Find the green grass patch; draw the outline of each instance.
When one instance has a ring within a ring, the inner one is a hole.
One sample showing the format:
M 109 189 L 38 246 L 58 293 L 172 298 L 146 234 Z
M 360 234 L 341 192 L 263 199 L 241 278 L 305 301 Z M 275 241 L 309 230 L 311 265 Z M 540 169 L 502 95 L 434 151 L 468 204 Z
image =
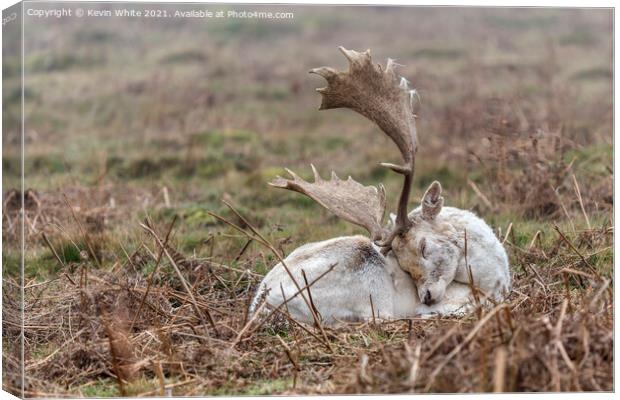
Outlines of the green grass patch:
M 426 190 L 433 181 L 439 181 L 442 185 L 444 187 L 451 191 L 457 192 L 456 191 L 463 186 L 463 179 L 462 175 L 452 168 L 444 165 L 438 168 L 434 168 L 424 171 L 417 178 L 417 187 L 421 190 Z
M 44 248 L 28 249 L 27 247 L 24 263 L 24 273 L 26 277 L 42 280 L 48 279 L 56 275 L 60 268 L 56 260 L 48 249 Z M 21 273 L 21 257 L 18 251 L 3 249 L 2 259 L 3 261 L 3 273 L 13 277 L 19 277 Z
M 613 79 L 613 72 L 611 69 L 603 67 L 592 68 L 583 70 L 573 74 L 571 78 L 574 80 L 609 80 Z
M 87 247 L 83 244 L 81 247 L 78 243 L 77 246 L 72 242 L 64 242 L 61 246 L 59 252 L 59 256 L 65 264 L 73 262 L 80 262 L 81 260 L 80 252 Z
M 596 42 L 596 38 L 589 32 L 580 30 L 575 30 L 570 33 L 560 37 L 559 41 L 560 45 L 564 46 L 568 46 L 572 45 L 574 46 L 585 47 L 590 46 Z
M 207 60 L 207 56 L 202 51 L 193 49 L 189 49 L 172 53 L 165 56 L 160 60 L 164 64 L 175 64 L 180 63 L 184 64 L 189 63 L 203 63 Z
M 98 45 L 105 44 L 112 41 L 120 39 L 120 35 L 110 30 L 105 30 L 94 28 L 91 26 L 87 27 L 89 28 L 81 29 L 74 34 L 73 38 L 75 42 L 79 44 L 91 45 Z
M 2 262 L 3 274 L 7 276 L 15 277 L 19 277 L 21 269 L 20 267 L 21 263 L 21 254 L 17 252 L 12 251 L 5 248 L 2 252 Z
M 25 62 L 25 69 L 29 74 L 61 71 L 65 71 L 70 69 L 89 68 L 102 65 L 106 62 L 103 53 L 77 54 L 74 52 L 66 52 L 68 53 L 35 54 L 28 57 Z
M 567 164 L 575 158 L 574 170 L 580 175 L 587 174 L 597 175 L 597 176 L 610 174 L 609 167 L 613 166 L 613 145 L 603 143 L 580 148 L 567 151 L 564 155 L 564 160 Z
M 116 397 L 120 396 L 118 389 L 117 383 L 111 378 L 106 378 L 104 379 L 99 379 L 92 384 L 85 387 L 81 389 L 82 394 L 87 398 L 92 397 L 98 398 L 111 397 Z
M 240 388 L 235 387 L 234 383 L 228 384 L 219 388 L 212 393 L 212 395 L 229 396 L 237 396 L 239 395 L 252 396 L 271 395 L 278 394 L 291 388 L 293 382 L 292 378 L 279 378 L 272 380 L 259 380 L 250 385 Z

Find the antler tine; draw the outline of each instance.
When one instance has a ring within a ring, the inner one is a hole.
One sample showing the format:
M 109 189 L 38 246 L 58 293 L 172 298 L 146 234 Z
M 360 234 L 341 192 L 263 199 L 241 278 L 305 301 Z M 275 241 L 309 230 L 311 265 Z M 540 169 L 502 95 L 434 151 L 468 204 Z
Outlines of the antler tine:
M 399 165 L 388 163 L 380 164 L 404 176 L 404 181 L 399 200 L 395 227 L 379 244 L 388 248 L 395 236 L 409 229 L 412 225 L 407 215 L 407 207 L 412 184 L 417 146 L 417 137 L 412 102 L 412 98 L 416 95 L 415 91 L 410 90 L 406 79 L 398 77 L 394 70 L 396 64 L 394 60 L 388 59 L 385 68 L 373 64 L 369 50 L 362 53 L 340 47 L 341 51 L 349 62 L 349 71 L 341 72 L 329 67 L 321 67 L 309 71 L 324 77 L 329 85 L 316 90 L 323 96 L 320 109 L 349 108 L 371 120 L 397 145 L 405 163 Z
M 310 164 L 313 174 L 316 183 L 317 182 L 323 181 L 316 169 L 314 165 L 312 164 Z
M 285 179 L 278 176 L 269 184 L 275 187 L 295 191 L 306 195 L 341 218 L 367 229 L 374 241 L 383 237 L 383 230 L 381 224 L 385 211 L 385 190 L 381 184 L 379 188 L 372 186 L 364 186 L 351 178 L 344 180 L 340 179 L 332 170 L 331 180 L 322 179 L 313 164 L 311 166 L 314 176 L 315 182 L 311 183 L 304 180 L 292 171 L 286 169 L 293 179 Z

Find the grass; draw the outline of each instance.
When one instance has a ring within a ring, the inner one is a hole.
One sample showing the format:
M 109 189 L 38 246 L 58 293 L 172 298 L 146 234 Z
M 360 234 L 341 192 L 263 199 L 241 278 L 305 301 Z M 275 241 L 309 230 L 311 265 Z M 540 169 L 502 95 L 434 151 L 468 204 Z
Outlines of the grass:
M 91 384 L 81 389 L 81 391 L 84 397 L 95 397 L 99 398 L 112 397 L 118 397 L 120 394 L 115 383 L 113 379 L 108 378 L 106 379 L 99 379 L 95 381 Z
M 292 387 L 293 380 L 289 378 L 276 378 L 278 379 L 266 380 L 259 380 L 248 386 L 243 388 L 239 388 L 233 383 L 224 386 L 213 393 L 213 395 L 230 396 L 259 396 L 270 395 L 274 393 L 281 393 Z
M 26 137 L 26 194 L 25 255 L 29 388 L 36 397 L 109 397 L 121 395 L 116 368 L 127 368 L 126 392 L 132 396 L 160 390 L 156 369 L 149 360 L 160 362 L 165 383 L 177 395 L 241 395 L 492 391 L 496 371 L 505 354 L 504 391 L 612 390 L 612 307 L 613 269 L 613 177 L 611 53 L 612 20 L 608 11 L 387 8 L 353 8 L 291 7 L 297 13 L 294 22 L 224 21 L 207 26 L 195 20 L 182 25 L 146 24 L 132 27 L 113 20 L 86 26 L 82 19 L 38 21 L 27 36 Z M 286 166 L 308 179 L 312 162 L 325 177 L 332 169 L 367 184 L 385 183 L 391 211 L 402 180 L 377 163 L 398 161 L 398 150 L 361 116 L 340 110 L 317 112 L 319 79 L 306 74 L 309 68 L 324 65 L 345 66 L 336 46 L 359 49 L 370 47 L 377 62 L 391 56 L 404 66 L 399 70 L 419 90 L 418 153 L 411 208 L 434 179 L 442 182 L 447 205 L 473 210 L 492 226 L 509 254 L 515 289 L 503 310 L 480 327 L 478 314 L 459 319 L 441 318 L 345 326 L 326 333 L 335 352 L 328 352 L 312 326 L 305 331 L 280 316 L 234 342 L 244 325 L 248 298 L 276 260 L 271 252 L 211 217 L 208 210 L 241 223 L 220 201 L 226 198 L 286 255 L 305 242 L 365 232 L 336 218 L 305 197 L 266 186 Z M 19 358 L 18 284 L 20 256 L 17 191 L 20 186 L 18 121 L 20 116 L 19 63 L 6 54 L 3 70 L 8 91 L 4 94 L 3 179 L 4 387 L 14 392 Z M 149 219 L 162 238 L 175 217 L 168 247 L 204 312 L 211 309 L 220 337 L 198 317 L 178 276 L 166 256 L 156 269 L 159 247 L 140 225 Z M 572 369 L 558 354 L 545 318 L 563 325 L 560 341 L 577 369 Z M 417 346 L 421 355 L 417 378 L 409 378 Z M 481 331 L 449 359 L 449 355 L 477 327 Z M 110 314 L 121 336 L 110 342 Z M 141 300 L 154 271 L 153 285 L 139 314 Z M 291 348 L 296 367 L 277 336 Z M 394 40 L 394 28 L 411 40 Z M 87 254 L 90 246 L 101 261 L 101 266 Z

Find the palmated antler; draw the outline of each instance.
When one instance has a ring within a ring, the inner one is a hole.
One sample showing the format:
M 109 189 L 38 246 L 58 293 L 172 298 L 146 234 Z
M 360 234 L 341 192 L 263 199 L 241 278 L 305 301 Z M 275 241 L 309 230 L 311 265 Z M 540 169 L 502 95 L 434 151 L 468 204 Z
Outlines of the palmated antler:
M 349 71 L 341 72 L 329 67 L 316 68 L 310 71 L 325 78 L 328 86 L 316 90 L 323 96 L 320 109 L 349 108 L 361 114 L 377 124 L 382 131 L 391 138 L 400 150 L 404 163 L 400 165 L 385 163 L 380 164 L 404 175 L 404 181 L 398 205 L 396 222 L 392 231 L 383 236 L 380 245 L 389 248 L 395 236 L 408 230 L 412 226 L 407 214 L 407 206 L 413 178 L 417 140 L 414 115 L 412 107 L 412 98 L 415 92 L 409 89 L 407 80 L 396 75 L 394 71 L 395 62 L 389 58 L 385 68 L 372 63 L 369 49 L 362 53 L 340 47 L 341 51 L 349 61 Z
M 381 223 L 385 212 L 385 190 L 381 184 L 379 188 L 372 186 L 364 186 L 350 177 L 346 180 L 342 180 L 333 172 L 330 180 L 323 180 L 318 173 L 313 165 L 311 165 L 314 175 L 315 182 L 311 183 L 304 180 L 293 172 L 286 169 L 293 179 L 286 179 L 278 177 L 268 184 L 272 186 L 295 191 L 308 196 L 339 217 L 367 229 L 374 241 L 382 238 L 383 234 Z
M 383 187 L 364 186 L 350 178 L 346 181 L 340 180 L 333 172 L 331 181 L 323 181 L 314 168 L 315 182 L 309 183 L 287 170 L 294 179 L 288 180 L 278 177 L 270 185 L 296 191 L 307 195 L 338 216 L 344 219 L 368 229 L 373 239 L 388 251 L 394 238 L 410 229 L 412 224 L 408 217 L 407 206 L 413 178 L 417 141 L 412 101 L 415 91 L 409 89 L 407 80 L 396 75 L 394 71 L 395 62 L 389 58 L 385 67 L 372 63 L 369 49 L 362 53 L 340 47 L 341 51 L 349 61 L 349 71 L 341 72 L 329 67 L 321 67 L 309 71 L 327 79 L 327 87 L 316 89 L 323 96 L 320 109 L 347 108 L 354 110 L 377 124 L 382 131 L 397 145 L 405 162 L 401 165 L 386 163 L 380 164 L 404 176 L 404 181 L 399 200 L 396 222 L 390 231 L 381 227 L 385 208 L 385 192 Z

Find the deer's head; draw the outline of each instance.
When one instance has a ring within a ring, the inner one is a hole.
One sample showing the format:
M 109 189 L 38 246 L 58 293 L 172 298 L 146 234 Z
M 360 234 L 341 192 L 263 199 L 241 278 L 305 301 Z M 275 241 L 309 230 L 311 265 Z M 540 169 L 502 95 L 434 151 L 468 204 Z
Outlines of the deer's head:
M 417 284 L 421 301 L 428 304 L 440 300 L 448 283 L 453 279 L 456 269 L 457 247 L 455 243 L 456 232 L 453 227 L 437 218 L 443 204 L 440 185 L 436 181 L 430 186 L 423 199 L 420 211 L 409 214 L 407 209 L 414 172 L 417 138 L 413 108 L 414 90 L 410 90 L 407 79 L 395 75 L 395 62 L 389 58 L 385 67 L 373 64 L 369 50 L 361 53 L 339 47 L 349 62 L 349 71 L 341 72 L 329 67 L 316 68 L 309 72 L 325 77 L 328 86 L 316 90 L 323 96 L 320 109 L 349 108 L 371 120 L 394 142 L 400 151 L 403 160 L 402 164 L 380 163 L 404 177 L 395 218 L 385 226 L 382 222 L 385 212 L 385 192 L 384 187 L 364 186 L 350 178 L 341 181 L 333 171 L 331 180 L 323 180 L 312 165 L 315 178 L 315 183 L 307 182 L 288 169 L 292 179 L 277 178 L 271 182 L 272 186 L 296 191 L 308 196 L 341 218 L 367 229 L 375 243 L 381 247 L 384 255 L 392 251 L 402 268 L 410 273 Z
M 454 278 L 462 255 L 464 246 L 463 239 L 454 226 L 439 215 L 443 206 L 442 187 L 436 180 L 429 187 L 423 197 L 419 208 L 408 214 L 409 219 L 412 223 L 412 227 L 403 234 L 395 237 L 392 243 L 392 250 L 399 262 L 400 267 L 410 273 L 416 284 L 420 301 L 425 304 L 430 305 L 442 299 L 448 285 Z

